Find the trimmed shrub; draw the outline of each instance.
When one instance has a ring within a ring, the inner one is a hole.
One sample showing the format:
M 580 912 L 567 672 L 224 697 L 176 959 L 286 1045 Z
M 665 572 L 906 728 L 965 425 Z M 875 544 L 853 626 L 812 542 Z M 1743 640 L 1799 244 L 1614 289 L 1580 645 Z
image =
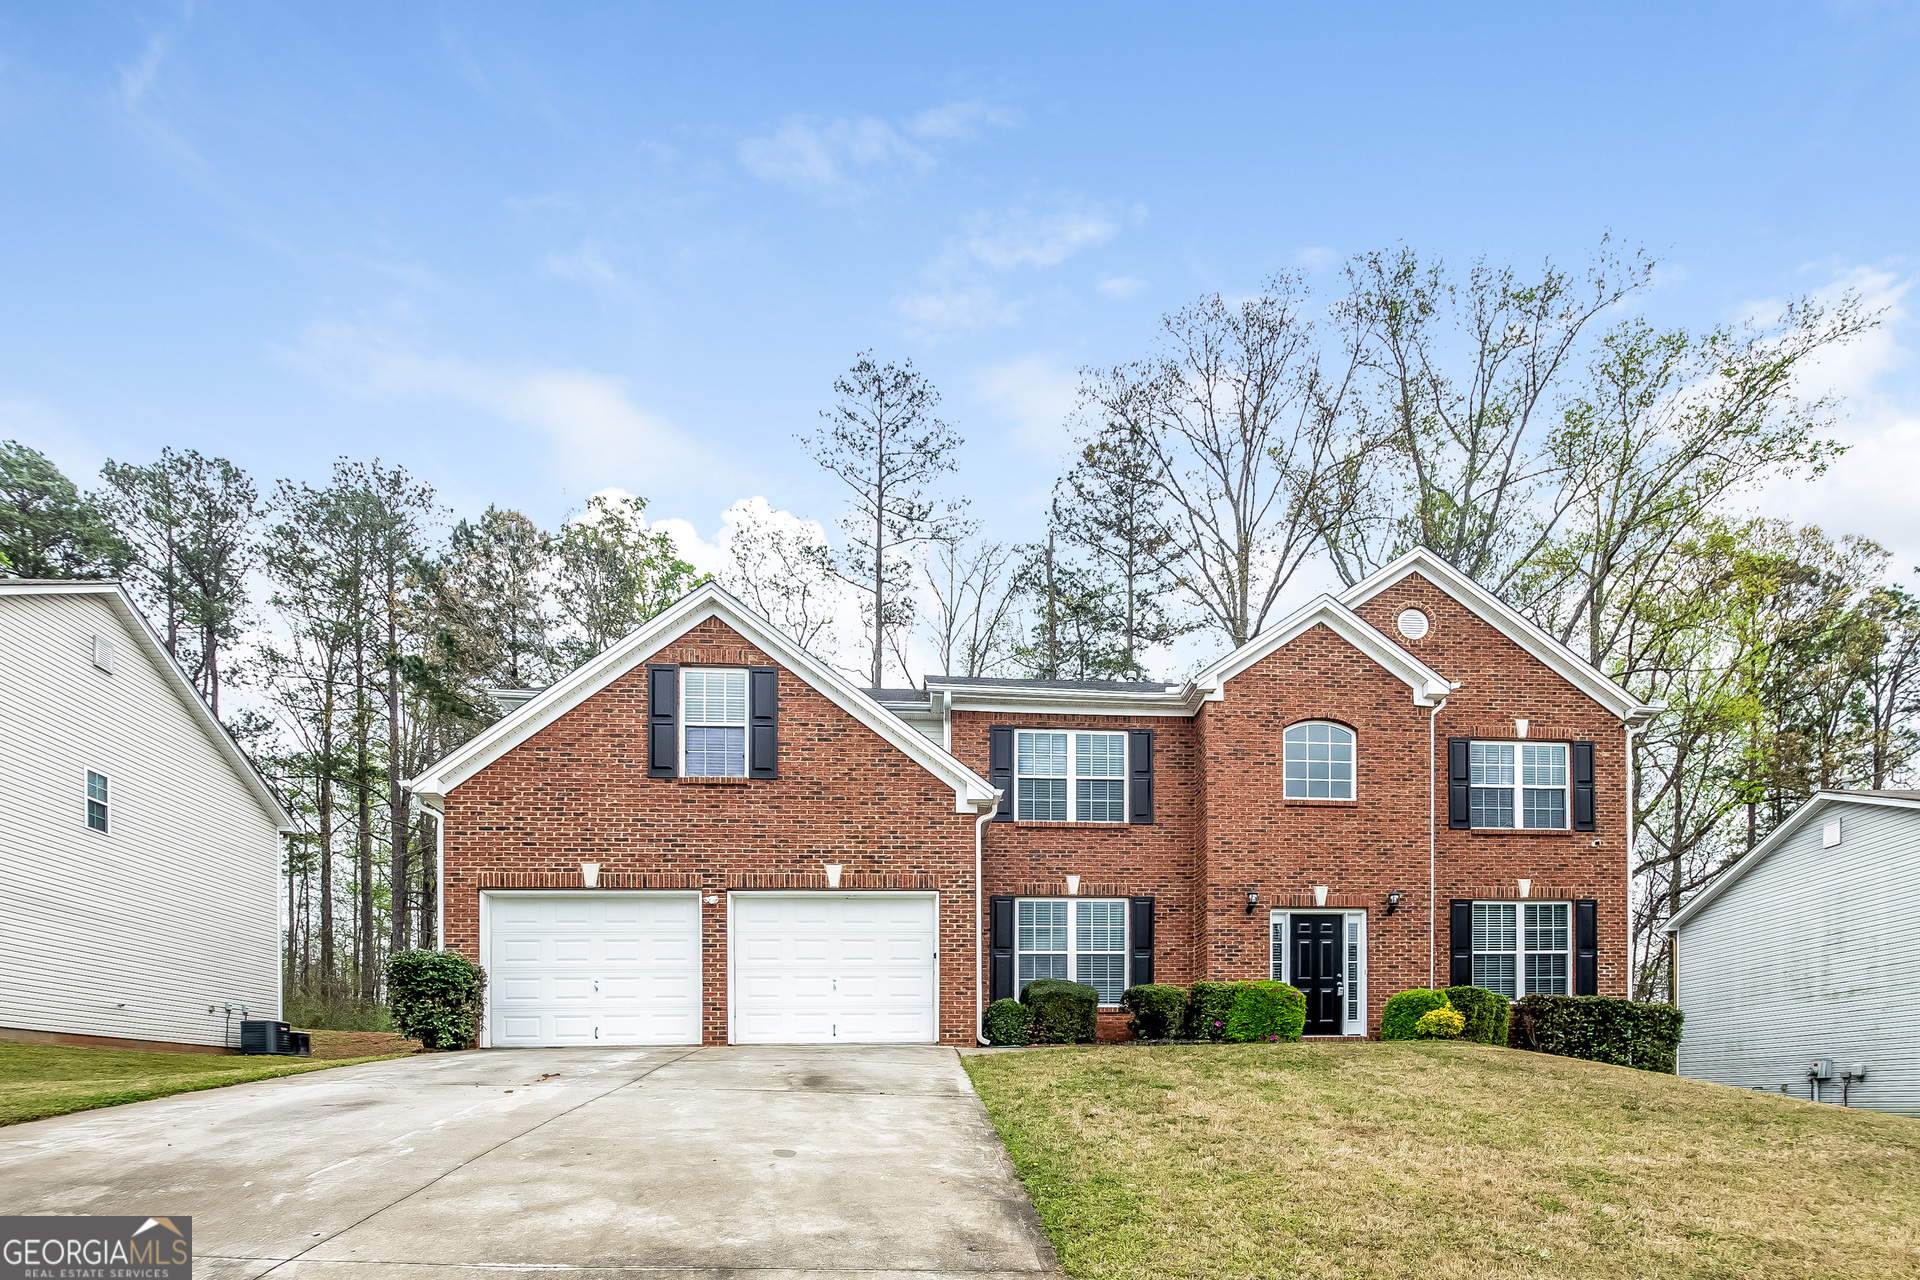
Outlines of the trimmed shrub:
M 1505 1047 L 1508 1042 L 1511 1005 L 1507 997 L 1480 987 L 1467 986 L 1448 987 L 1442 992 L 1451 1007 L 1466 1019 L 1466 1027 L 1460 1038 L 1474 1042 Z
M 1430 1010 L 1419 1018 L 1415 1025 L 1415 1037 L 1421 1039 L 1453 1039 L 1461 1037 L 1468 1024 L 1467 1018 L 1450 1006 Z
M 1434 1009 L 1450 1007 L 1447 997 L 1443 992 L 1429 989 L 1412 989 L 1395 994 L 1387 1001 L 1382 1018 L 1382 1040 L 1413 1040 L 1417 1022 L 1425 1014 Z
M 1225 1038 L 1226 1028 L 1237 984 L 1217 982 L 1196 982 L 1190 987 L 1187 1014 L 1186 1038 L 1197 1040 L 1221 1040 Z
M 486 975 L 478 965 L 457 952 L 417 949 L 397 952 L 388 961 L 386 977 L 389 1004 L 395 1027 L 404 1035 L 417 1039 L 428 1049 L 452 1049 L 474 1044 L 482 1012 Z
M 1004 998 L 989 1003 L 984 1020 L 985 1039 L 992 1045 L 1027 1045 L 1031 1039 L 1033 1012 L 1029 1007 L 1014 999 Z
M 1098 994 L 1094 987 L 1062 979 L 1039 979 L 1028 983 L 1021 992 L 1021 1001 L 1032 1011 L 1031 1041 L 1037 1043 L 1062 1043 L 1093 1042 L 1096 1033 Z
M 1238 1043 L 1285 1041 L 1296 1042 L 1300 1040 L 1305 1019 L 1306 1005 L 1304 994 L 1291 985 L 1275 981 L 1251 981 L 1235 985 L 1224 1029 L 1226 1040 Z
M 1155 1040 L 1169 1039 L 1181 1032 L 1185 1023 L 1188 995 L 1184 988 L 1165 984 L 1142 984 L 1128 988 L 1123 994 L 1121 1003 L 1133 1014 L 1128 1025 L 1132 1034 L 1140 1039 Z
M 1676 1057 L 1684 1016 L 1676 1006 L 1611 997 L 1586 996 L 1530 995 L 1514 1004 L 1509 1043 L 1514 1047 L 1668 1074 L 1677 1074 Z

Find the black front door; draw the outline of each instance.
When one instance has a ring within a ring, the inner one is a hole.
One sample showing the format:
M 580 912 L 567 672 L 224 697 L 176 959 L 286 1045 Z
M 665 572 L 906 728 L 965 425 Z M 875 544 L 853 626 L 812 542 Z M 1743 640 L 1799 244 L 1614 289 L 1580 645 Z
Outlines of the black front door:
M 1343 918 L 1339 915 L 1292 915 L 1291 922 L 1290 976 L 1293 984 L 1305 994 L 1306 1003 L 1305 1035 L 1338 1035 L 1343 1033 L 1341 1010 L 1342 989 L 1341 938 Z

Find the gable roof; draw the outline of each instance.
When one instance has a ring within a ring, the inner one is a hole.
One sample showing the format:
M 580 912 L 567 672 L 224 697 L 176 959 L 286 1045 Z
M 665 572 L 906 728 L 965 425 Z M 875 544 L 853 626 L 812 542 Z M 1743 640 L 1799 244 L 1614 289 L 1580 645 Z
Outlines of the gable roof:
M 1323 625 L 1408 685 L 1415 703 L 1431 704 L 1440 701 L 1456 686 L 1450 680 L 1404 649 L 1338 599 L 1324 593 L 1199 673 L 1192 683 L 1214 690 L 1315 626 Z
M 1674 933 L 1811 823 L 1814 818 L 1829 809 L 1845 805 L 1894 808 L 1920 812 L 1920 791 L 1823 791 L 1817 792 L 1748 853 L 1697 895 L 1669 920 L 1664 931 Z
M 561 680 L 553 684 L 404 785 L 438 808 L 447 793 L 605 688 L 707 618 L 717 618 L 954 790 L 956 812 L 975 812 L 997 801 L 998 792 L 986 781 L 782 633 L 718 585 L 710 582 L 697 588 Z
M 1643 724 L 1665 708 L 1662 703 L 1643 703 L 1458 568 L 1425 547 L 1416 547 L 1340 594 L 1339 601 L 1355 609 L 1413 573 L 1419 575 L 1475 613 L 1516 644 L 1599 703 L 1628 723 Z
M 281 833 L 297 831 L 292 818 L 258 769 L 216 717 L 121 584 L 115 580 L 53 580 L 0 578 L 0 598 L 32 596 L 89 596 L 101 598 L 135 640 L 147 660 L 176 695 L 245 788 Z

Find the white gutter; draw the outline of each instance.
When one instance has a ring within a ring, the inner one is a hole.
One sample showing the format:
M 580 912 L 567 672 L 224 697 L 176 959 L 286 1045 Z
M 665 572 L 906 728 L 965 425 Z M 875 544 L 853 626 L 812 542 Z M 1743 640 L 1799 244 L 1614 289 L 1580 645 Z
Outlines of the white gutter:
M 990 931 L 991 922 L 982 920 L 983 888 L 982 882 L 984 826 L 996 815 L 1002 792 L 996 791 L 994 804 L 981 813 L 976 820 L 975 845 L 975 897 L 974 930 L 975 939 L 974 984 L 976 988 L 976 1042 L 986 1044 L 984 1033 L 985 989 L 979 966 L 981 931 L 983 922 Z
M 1429 732 L 1429 989 L 1434 989 L 1436 948 L 1437 870 L 1437 804 L 1435 790 L 1435 748 L 1437 744 L 1436 727 L 1438 713 L 1445 708 L 1447 699 L 1443 696 L 1430 715 Z

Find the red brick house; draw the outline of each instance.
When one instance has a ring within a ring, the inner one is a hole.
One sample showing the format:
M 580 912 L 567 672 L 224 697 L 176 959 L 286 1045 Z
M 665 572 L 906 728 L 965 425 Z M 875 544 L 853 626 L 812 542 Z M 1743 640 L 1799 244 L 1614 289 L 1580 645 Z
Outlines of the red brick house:
M 441 819 L 443 938 L 489 970 L 486 1044 L 974 1041 L 983 1004 L 1038 976 L 1070 976 L 1101 991 L 1103 1035 L 1124 1035 L 1118 995 L 1130 983 L 1280 978 L 1308 992 L 1310 1035 L 1364 1035 L 1377 1028 L 1385 997 L 1406 987 L 1472 982 L 1506 992 L 1625 993 L 1628 974 L 1629 737 L 1655 713 L 1438 557 L 1416 550 L 1338 597 L 1322 596 L 1189 680 L 1176 684 L 929 678 L 923 690 L 859 690 L 715 586 L 701 588 L 408 784 Z

